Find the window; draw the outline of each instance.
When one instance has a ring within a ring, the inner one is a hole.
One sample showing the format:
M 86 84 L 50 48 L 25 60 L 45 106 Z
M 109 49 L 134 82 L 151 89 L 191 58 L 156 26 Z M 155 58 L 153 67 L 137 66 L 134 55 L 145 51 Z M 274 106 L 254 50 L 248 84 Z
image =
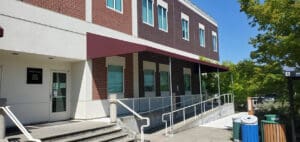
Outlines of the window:
M 217 34 L 214 32 L 212 32 L 212 39 L 213 51 L 216 52 L 218 51 L 218 45 Z
M 123 0 L 106 0 L 106 6 L 109 8 L 119 12 L 122 12 L 123 2 Z
M 169 76 L 168 72 L 164 71 L 161 71 L 160 74 L 160 91 L 169 91 Z
M 123 93 L 123 66 L 108 65 L 108 73 L 107 78 L 108 80 L 107 79 L 108 89 L 108 93 Z
M 203 25 L 199 23 L 199 39 L 200 45 L 201 47 L 205 47 L 205 29 L 204 25 Z
M 149 92 L 153 92 L 154 90 L 154 79 L 155 81 L 154 76 L 154 70 L 144 70 L 144 91 Z
M 168 30 L 168 26 L 167 13 L 167 9 L 159 5 L 158 6 L 158 21 L 159 29 L 167 32 Z
M 186 19 L 182 19 L 182 38 L 186 40 L 189 40 L 189 23 Z
M 142 0 L 142 18 L 144 23 L 148 24 L 153 26 L 153 0 Z
M 191 75 L 189 74 L 184 74 L 184 85 L 185 91 L 191 91 Z

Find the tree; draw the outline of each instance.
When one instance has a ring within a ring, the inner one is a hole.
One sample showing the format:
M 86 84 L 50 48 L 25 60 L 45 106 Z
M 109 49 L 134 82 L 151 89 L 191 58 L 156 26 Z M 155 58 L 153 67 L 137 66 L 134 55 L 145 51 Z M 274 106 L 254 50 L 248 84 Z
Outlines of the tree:
M 270 64 L 268 63 L 276 62 L 282 65 L 286 65 L 293 66 L 300 65 L 300 2 L 296 2 L 296 0 L 264 0 L 263 2 L 259 2 L 259 0 L 239 0 L 241 7 L 241 11 L 246 13 L 246 14 L 250 20 L 250 26 L 257 27 L 260 32 L 256 37 L 252 38 L 250 43 L 257 49 L 251 53 L 251 58 L 256 60 L 256 62 Z

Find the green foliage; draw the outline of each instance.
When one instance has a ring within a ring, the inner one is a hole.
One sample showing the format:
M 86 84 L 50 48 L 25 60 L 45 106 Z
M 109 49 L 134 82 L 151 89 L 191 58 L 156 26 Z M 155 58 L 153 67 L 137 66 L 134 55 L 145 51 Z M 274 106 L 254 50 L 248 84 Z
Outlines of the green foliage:
M 295 66 L 296 64 L 300 65 L 300 3 L 294 0 L 265 0 L 262 3 L 257 0 L 239 0 L 241 7 L 241 11 L 246 13 L 246 14 L 251 21 L 250 25 L 254 27 L 256 26 L 261 33 L 256 36 L 257 37 L 252 38 L 250 43 L 257 49 L 251 53 L 251 58 L 256 60 L 259 63 L 270 63 L 277 62 L 283 65 Z
M 247 97 L 262 96 L 269 94 L 273 94 L 278 95 L 279 98 L 284 97 L 287 92 L 286 88 L 286 80 L 283 73 L 280 65 L 275 63 L 271 64 L 263 65 L 259 65 L 254 62 L 250 60 L 244 60 L 235 65 L 235 64 L 228 62 L 222 63 L 226 66 L 230 68 L 229 72 L 225 72 L 220 74 L 221 92 L 224 93 L 229 92 L 233 92 L 235 96 L 235 103 L 238 108 L 236 109 L 246 109 L 246 103 Z

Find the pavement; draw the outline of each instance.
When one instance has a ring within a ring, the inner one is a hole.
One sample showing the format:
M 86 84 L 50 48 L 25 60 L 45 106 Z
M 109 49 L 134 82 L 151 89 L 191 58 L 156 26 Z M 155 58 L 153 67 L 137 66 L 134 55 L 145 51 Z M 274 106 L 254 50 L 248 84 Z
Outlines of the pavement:
M 146 139 L 156 142 L 232 142 L 232 118 L 247 114 L 248 113 L 237 113 L 217 120 L 206 124 L 177 133 L 172 136 L 166 136 L 162 133 L 158 133 L 149 135 L 146 135 Z

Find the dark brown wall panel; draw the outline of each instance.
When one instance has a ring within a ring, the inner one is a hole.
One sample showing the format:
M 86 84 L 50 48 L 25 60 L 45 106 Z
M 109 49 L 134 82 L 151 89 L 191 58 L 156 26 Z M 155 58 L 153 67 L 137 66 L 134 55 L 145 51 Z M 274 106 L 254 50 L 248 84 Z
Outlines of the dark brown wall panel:
M 218 32 L 217 27 L 212 24 L 199 15 L 176 0 L 163 0 L 168 3 L 168 32 L 161 31 L 158 27 L 157 4 L 154 0 L 154 27 L 148 25 L 143 23 L 142 18 L 142 1 L 140 0 L 138 3 L 138 33 L 139 37 L 156 42 L 162 44 L 178 49 L 189 52 L 195 54 L 207 57 L 212 59 L 219 60 L 219 52 L 213 52 L 212 45 L 212 31 Z M 181 26 L 181 12 L 182 12 L 189 16 L 189 25 L 190 37 L 189 41 L 182 39 Z M 204 24 L 205 28 L 206 47 L 204 48 L 200 47 L 199 38 L 199 23 Z

